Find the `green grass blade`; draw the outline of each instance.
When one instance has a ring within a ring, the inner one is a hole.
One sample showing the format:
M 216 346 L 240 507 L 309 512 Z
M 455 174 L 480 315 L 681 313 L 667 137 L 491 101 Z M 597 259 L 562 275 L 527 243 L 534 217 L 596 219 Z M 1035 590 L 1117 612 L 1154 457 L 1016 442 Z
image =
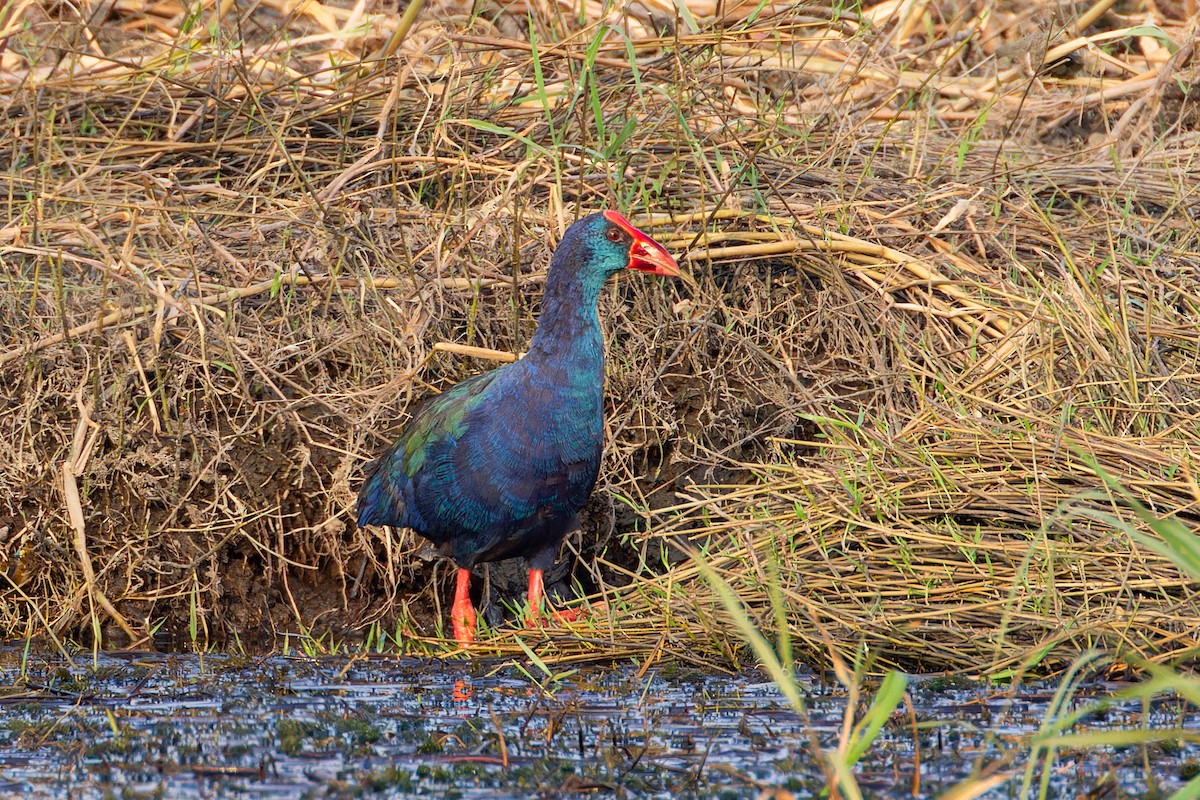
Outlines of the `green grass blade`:
M 742 603 L 728 583 L 718 575 L 706 559 L 694 551 L 693 556 L 700 572 L 713 588 L 744 640 L 749 643 L 756 656 L 793 708 L 802 714 L 807 707 L 790 663 L 785 665 L 770 644 L 754 624 Z
M 875 740 L 883 726 L 902 702 L 907 686 L 907 676 L 897 671 L 891 671 L 883 679 L 868 710 L 855 727 L 846 756 L 847 766 L 853 766 L 864 755 Z

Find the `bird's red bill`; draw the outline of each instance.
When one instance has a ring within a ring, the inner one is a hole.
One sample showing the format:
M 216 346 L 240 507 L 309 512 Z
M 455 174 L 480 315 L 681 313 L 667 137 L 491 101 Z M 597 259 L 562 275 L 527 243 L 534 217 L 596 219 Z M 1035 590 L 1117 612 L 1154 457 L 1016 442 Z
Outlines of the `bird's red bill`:
M 676 277 L 681 277 L 681 271 L 676 261 L 665 248 L 649 236 L 634 226 L 621 214 L 611 210 L 603 213 L 607 219 L 627 232 L 633 240 L 630 250 L 628 268 L 652 274 Z

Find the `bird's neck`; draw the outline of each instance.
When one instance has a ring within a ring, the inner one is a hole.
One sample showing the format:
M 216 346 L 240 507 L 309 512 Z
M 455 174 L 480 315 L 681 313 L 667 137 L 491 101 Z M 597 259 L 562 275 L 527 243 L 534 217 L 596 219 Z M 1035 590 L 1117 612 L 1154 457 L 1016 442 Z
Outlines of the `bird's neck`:
M 603 373 L 603 341 L 597 311 L 599 288 L 589 291 L 588 287 L 562 282 L 548 282 L 538 327 L 531 341 L 526 358 L 533 358 L 549 366 L 556 366 L 579 377 Z

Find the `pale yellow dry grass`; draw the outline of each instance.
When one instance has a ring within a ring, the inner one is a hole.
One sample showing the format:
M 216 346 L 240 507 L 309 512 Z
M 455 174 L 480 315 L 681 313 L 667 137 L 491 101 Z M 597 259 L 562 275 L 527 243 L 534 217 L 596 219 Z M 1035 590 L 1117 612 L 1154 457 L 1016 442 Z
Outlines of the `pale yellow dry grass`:
M 437 618 L 435 567 L 407 533 L 354 530 L 350 512 L 362 464 L 388 441 L 411 401 L 489 365 L 455 353 L 521 352 L 533 326 L 542 271 L 554 240 L 579 211 L 614 205 L 628 211 L 689 263 L 700 289 L 626 281 L 603 304 L 610 337 L 610 444 L 604 488 L 579 547 L 582 576 L 606 602 L 587 629 L 551 631 L 559 659 L 661 655 L 710 663 L 737 660 L 737 642 L 685 553 L 700 546 L 767 625 L 770 585 L 783 591 L 795 634 L 816 660 L 831 648 L 922 668 L 980 671 L 1057 666 L 1087 646 L 1152 658 L 1191 658 L 1197 649 L 1198 590 L 1166 559 L 1138 548 L 1118 526 L 1069 513 L 1074 506 L 1130 517 L 1080 454 L 1087 454 L 1161 513 L 1196 520 L 1200 210 L 1193 24 L 1161 5 L 875 3 L 859 16 L 827 6 L 692 6 L 690 19 L 657 6 L 424 7 L 410 29 L 400 15 L 364 4 L 119 2 L 76 12 L 21 1 L 0 11 L 0 72 L 8 142 L 0 153 L 0 519 L 5 635 L 120 641 L 170 632 L 175 641 L 273 647 L 285 631 L 353 640 L 375 623 L 423 647 Z

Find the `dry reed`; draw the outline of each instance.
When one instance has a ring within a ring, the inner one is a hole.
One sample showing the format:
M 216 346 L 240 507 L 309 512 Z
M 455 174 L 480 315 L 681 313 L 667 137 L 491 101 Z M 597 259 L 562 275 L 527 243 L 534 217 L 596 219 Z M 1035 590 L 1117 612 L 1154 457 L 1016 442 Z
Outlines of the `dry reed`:
M 91 11 L 13 1 L 0 10 L 0 83 L 6 128 L 0 201 L 0 629 L 6 636 L 116 637 L 275 646 L 284 632 L 357 637 L 376 622 L 417 648 L 432 635 L 439 568 L 405 532 L 354 529 L 350 513 L 361 465 L 389 440 L 411 401 L 523 349 L 535 320 L 540 281 L 552 243 L 579 211 L 619 205 L 687 259 L 701 286 L 622 283 L 603 304 L 611 344 L 606 484 L 574 549 L 583 583 L 606 601 L 586 628 L 550 630 L 548 657 L 737 660 L 737 644 L 685 552 L 699 545 L 766 625 L 769 587 L 782 590 L 795 634 L 815 658 L 831 646 L 925 669 L 1053 668 L 1087 646 L 1148 658 L 1193 658 L 1198 647 L 1199 587 L 1109 523 L 1069 513 L 1078 506 L 1131 518 L 1079 454 L 1086 453 L 1159 512 L 1199 521 L 1194 466 L 1200 422 L 1200 267 L 1195 26 L 1159 5 L 945 4 L 883 1 L 855 18 L 833 7 L 747 4 L 586 6 L 527 3 L 505 10 L 428 3 L 414 21 L 359 4 L 261 2 L 205 4 L 119 0 Z

